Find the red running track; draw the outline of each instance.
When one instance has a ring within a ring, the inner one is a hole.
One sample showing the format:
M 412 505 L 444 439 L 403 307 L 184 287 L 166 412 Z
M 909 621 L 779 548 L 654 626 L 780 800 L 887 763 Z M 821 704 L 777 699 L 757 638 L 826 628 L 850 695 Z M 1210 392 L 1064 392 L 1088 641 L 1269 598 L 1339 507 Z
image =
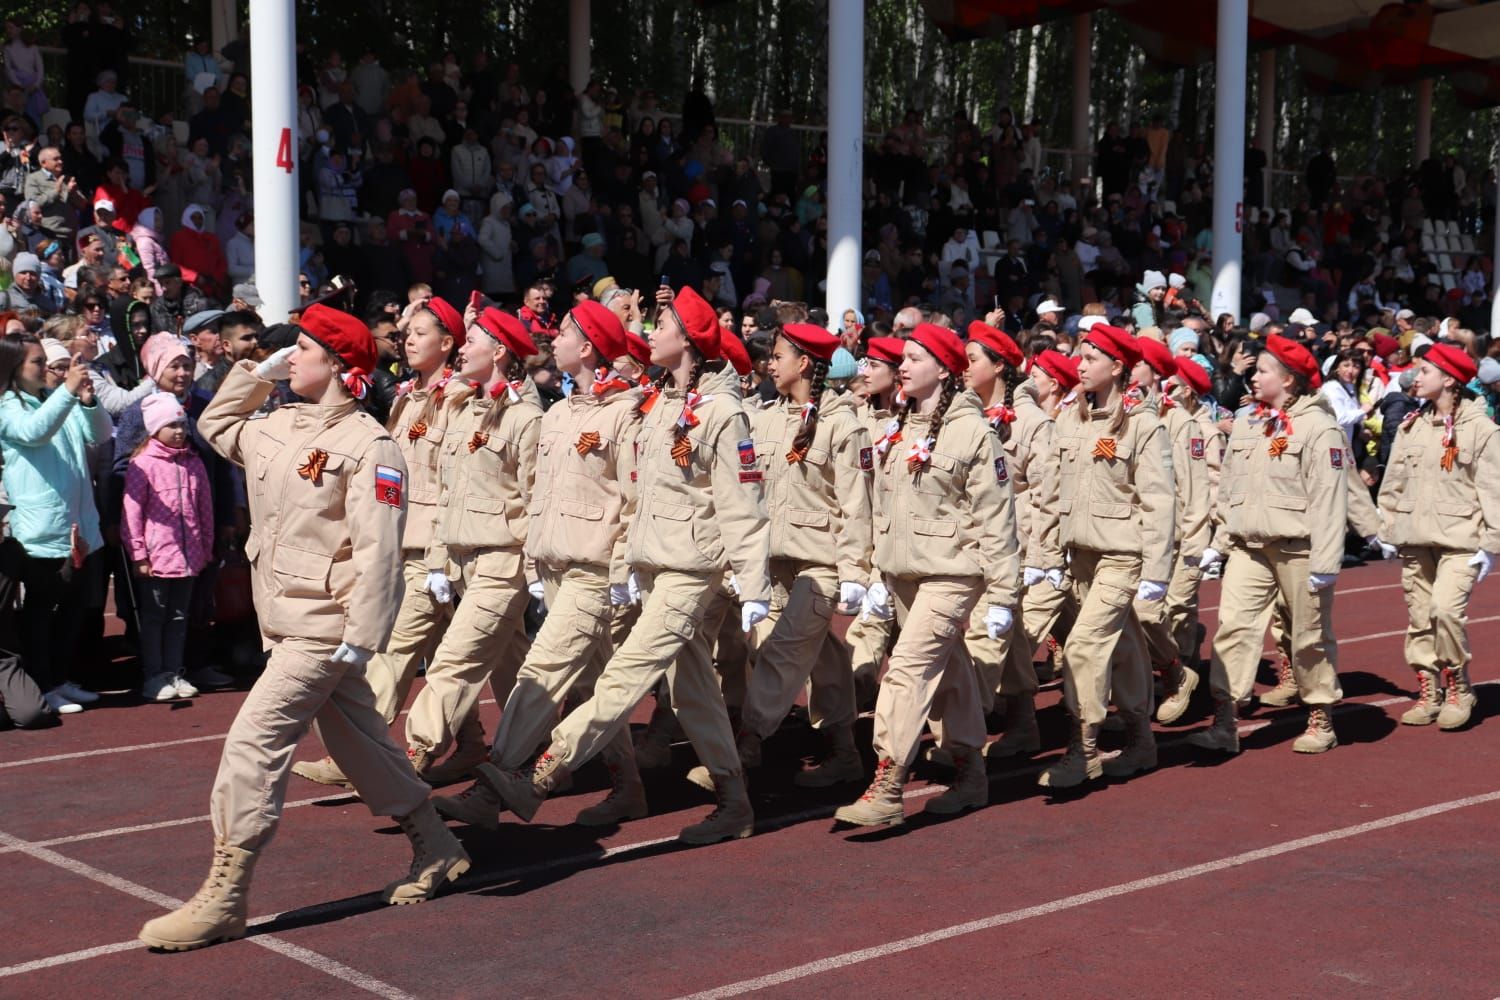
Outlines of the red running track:
M 919 812 L 937 786 L 918 779 L 908 790 L 908 825 L 880 833 L 833 828 L 831 811 L 859 791 L 803 792 L 789 783 L 796 759 L 814 746 L 810 733 L 792 726 L 768 745 L 768 769 L 751 777 L 759 821 L 755 838 L 710 848 L 679 849 L 671 838 L 706 812 L 709 798 L 681 778 L 690 761 L 647 780 L 653 815 L 615 830 L 588 831 L 565 824 L 602 795 L 603 771 L 586 768 L 575 792 L 545 804 L 533 825 L 506 824 L 498 835 L 458 829 L 477 864 L 452 892 L 423 907 L 383 908 L 373 895 L 410 857 L 400 832 L 353 799 L 293 778 L 282 832 L 259 866 L 251 906 L 261 921 L 247 940 L 183 955 L 151 954 L 132 940 L 140 923 L 195 891 L 208 863 L 207 797 L 223 735 L 243 695 L 207 695 L 186 706 L 140 705 L 124 695 L 44 733 L 0 733 L 0 878 L 8 889 L 0 915 L 0 997 L 118 993 L 178 996 L 624 996 L 989 995 L 1497 995 L 1500 959 L 1483 938 L 1500 902 L 1491 860 L 1500 852 L 1499 686 L 1481 686 L 1477 722 L 1461 733 L 1399 727 L 1412 684 L 1400 651 L 1405 612 L 1394 565 L 1345 571 L 1336 612 L 1346 702 L 1335 716 L 1342 746 L 1317 758 L 1289 751 L 1304 716 L 1298 708 L 1259 714 L 1241 724 L 1245 753 L 1228 760 L 1207 759 L 1181 744 L 1181 734 L 1206 722 L 1207 696 L 1196 701 L 1182 725 L 1160 732 L 1160 770 L 1063 799 L 1040 796 L 1033 777 L 1063 742 L 1056 690 L 1043 695 L 1045 755 L 993 771 L 991 808 L 947 821 L 929 822 Z M 1489 679 L 1500 631 L 1500 585 L 1485 583 L 1471 606 L 1476 681 Z M 1217 584 L 1207 585 L 1204 605 L 1217 604 Z M 298 756 L 320 753 L 311 739 Z

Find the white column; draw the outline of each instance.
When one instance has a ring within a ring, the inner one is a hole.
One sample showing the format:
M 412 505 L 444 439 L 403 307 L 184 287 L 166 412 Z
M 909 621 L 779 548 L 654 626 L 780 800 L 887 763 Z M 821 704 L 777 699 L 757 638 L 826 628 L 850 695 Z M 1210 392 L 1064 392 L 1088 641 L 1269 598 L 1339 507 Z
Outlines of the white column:
M 590 78 L 591 68 L 591 0 L 569 0 L 569 79 L 575 93 L 583 92 Z
M 1492 295 L 1492 304 L 1489 330 L 1492 338 L 1500 337 L 1500 268 L 1495 268 L 1495 290 Z M 1497 197 L 1496 212 L 1494 223 L 1494 244 L 1492 260 L 1500 262 L 1500 197 Z
M 1418 166 L 1431 156 L 1431 134 L 1433 103 L 1433 91 L 1434 83 L 1432 79 L 1425 79 L 1418 82 L 1416 88 L 1416 111 L 1415 134 L 1416 162 Z
M 839 330 L 844 310 L 861 306 L 862 233 L 861 229 L 864 107 L 864 0 L 830 0 L 828 28 L 828 236 L 829 252 L 826 279 L 826 306 L 830 329 Z
M 239 28 L 236 0 L 211 0 L 210 8 L 211 22 L 211 47 L 213 52 L 219 53 L 225 45 L 238 38 Z
M 299 215 L 296 129 L 295 0 L 256 0 L 250 6 L 251 49 L 253 86 L 252 161 L 254 196 L 256 285 L 264 304 L 259 314 L 268 324 L 285 322 L 288 313 L 298 306 Z
M 1092 14 L 1084 13 L 1073 16 L 1073 60 L 1072 129 L 1071 144 L 1076 153 L 1071 171 L 1075 178 L 1090 174 L 1090 160 L 1085 154 L 1094 147 L 1090 127 Z
M 1248 0 L 1218 0 L 1217 44 L 1215 92 L 1214 192 L 1212 216 L 1214 277 L 1211 298 L 1211 310 L 1215 316 L 1228 311 L 1238 322 L 1241 312 L 1242 235 L 1244 168 L 1245 101 L 1248 21 Z
M 1275 110 L 1276 106 L 1275 88 L 1276 84 L 1276 51 L 1268 47 L 1259 54 L 1257 125 L 1256 145 L 1266 155 L 1266 168 L 1263 174 L 1262 206 L 1271 207 L 1272 173 L 1274 166 L 1274 138 L 1276 130 Z

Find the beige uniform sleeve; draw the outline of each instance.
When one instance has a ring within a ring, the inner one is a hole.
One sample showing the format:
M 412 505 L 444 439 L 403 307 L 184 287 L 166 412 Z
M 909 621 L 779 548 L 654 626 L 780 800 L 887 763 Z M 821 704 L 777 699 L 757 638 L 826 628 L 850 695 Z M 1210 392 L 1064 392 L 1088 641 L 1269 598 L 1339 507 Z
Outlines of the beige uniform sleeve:
M 257 422 L 248 421 L 248 417 L 257 412 L 269 397 L 274 388 L 274 383 L 256 376 L 254 362 L 244 360 L 231 367 L 219 389 L 197 420 L 198 431 L 213 449 L 226 459 L 243 467 L 246 453 L 254 449 L 247 447 L 258 431 Z
M 1164 582 L 1171 580 L 1176 502 L 1170 444 L 1165 427 L 1158 421 L 1153 420 L 1153 425 L 1140 439 L 1134 454 L 1133 478 L 1140 505 L 1142 569 L 1142 580 Z
M 738 584 L 742 600 L 770 601 L 771 591 L 769 575 L 769 532 L 764 497 L 764 487 L 758 476 L 752 481 L 743 481 L 739 460 L 738 442 L 751 439 L 749 422 L 745 411 L 737 409 L 722 426 L 714 443 L 714 459 L 710 475 L 717 520 L 727 557 Z
M 873 455 L 867 430 L 858 421 L 850 420 L 851 431 L 834 442 L 832 459 L 835 479 L 836 507 L 842 512 L 836 529 L 835 556 L 840 582 L 854 582 L 865 586 L 870 577 L 873 558 L 872 469 L 863 467 L 864 457 Z
M 1338 574 L 1342 567 L 1348 508 L 1349 487 L 1346 471 L 1333 466 L 1332 453 L 1345 454 L 1347 439 L 1342 430 L 1335 426 L 1327 429 L 1315 437 L 1302 452 L 1302 471 L 1307 494 L 1307 508 L 1306 513 L 1310 547 L 1309 574 Z M 1346 466 L 1350 464 L 1341 458 L 1339 465 Z M 1287 516 L 1296 517 L 1297 513 L 1289 512 Z
M 1490 427 L 1478 435 L 1474 465 L 1475 485 L 1478 495 L 1482 524 L 1479 535 L 1481 550 L 1492 553 L 1500 553 L 1500 427 Z
M 357 465 L 347 486 L 346 521 L 352 548 L 350 559 L 357 572 L 353 586 L 345 601 L 345 643 L 366 649 L 383 651 L 389 638 L 404 592 L 402 536 L 406 514 L 406 465 L 397 444 L 387 437 L 374 442 Z M 401 477 L 400 503 L 395 505 L 382 501 L 377 490 L 377 469 L 393 471 Z
M 986 575 L 985 601 L 989 605 L 1014 609 L 1019 604 L 1021 564 L 1013 495 L 1009 476 L 1001 483 L 998 463 L 1003 460 L 1005 453 L 997 435 L 985 424 L 985 434 L 978 440 L 975 454 L 969 466 L 966 487 L 974 524 L 979 533 L 978 547 Z
M 1179 557 L 1193 564 L 1197 563 L 1208 544 L 1212 529 L 1211 520 L 1212 497 L 1208 463 L 1209 441 L 1199 436 L 1202 432 L 1201 426 L 1195 421 L 1188 420 L 1178 434 L 1174 450 L 1174 481 L 1182 511 L 1179 526 Z M 1195 438 L 1202 442 L 1202 454 L 1194 454 L 1192 442 Z
M 1355 464 L 1353 453 L 1346 448 L 1343 463 L 1345 470 L 1348 491 L 1347 506 L 1348 522 L 1360 537 L 1366 539 L 1380 536 L 1381 524 L 1379 513 L 1367 487 L 1360 476 Z
M 636 441 L 642 422 L 631 407 L 628 417 L 621 421 L 616 438 L 619 445 L 615 471 L 622 500 L 621 515 L 621 527 L 611 552 L 609 572 L 609 582 L 613 585 L 624 585 L 628 583 L 630 568 L 625 558 L 629 530 L 636 514 L 638 504 L 636 448 Z
M 541 422 L 541 414 L 535 414 L 522 425 L 517 436 L 518 460 L 517 470 L 518 488 L 522 502 L 522 510 L 529 510 L 534 490 Z M 527 559 L 524 564 L 523 570 L 528 586 L 539 581 L 534 560 Z
M 1058 500 L 1060 477 L 1059 461 L 1053 443 L 1055 427 L 1050 420 L 1041 424 L 1031 439 L 1026 473 L 1029 486 L 1025 499 L 1031 510 L 1030 521 L 1031 533 L 1027 543 L 1026 565 L 1043 571 L 1064 568 L 1064 559 L 1060 542 L 1060 517 L 1058 511 Z

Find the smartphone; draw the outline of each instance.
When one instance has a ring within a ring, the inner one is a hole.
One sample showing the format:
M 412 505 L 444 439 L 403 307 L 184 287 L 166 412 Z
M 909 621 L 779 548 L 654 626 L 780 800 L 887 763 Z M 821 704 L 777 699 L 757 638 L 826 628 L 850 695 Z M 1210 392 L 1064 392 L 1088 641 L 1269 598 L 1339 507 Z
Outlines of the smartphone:
M 998 295 L 994 295 L 993 298 L 993 309 L 1000 309 Z
M 470 293 L 469 304 L 470 308 L 477 310 L 481 309 L 482 299 L 481 291 L 475 290 Z
M 660 276 L 660 286 L 665 287 L 669 286 L 669 282 L 668 277 L 665 273 Z

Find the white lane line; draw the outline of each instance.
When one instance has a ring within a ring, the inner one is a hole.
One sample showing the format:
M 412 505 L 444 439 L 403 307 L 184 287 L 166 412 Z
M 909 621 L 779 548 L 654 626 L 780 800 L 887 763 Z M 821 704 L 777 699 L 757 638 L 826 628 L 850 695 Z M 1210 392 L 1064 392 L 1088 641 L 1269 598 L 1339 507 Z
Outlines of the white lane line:
M 125 894 L 168 910 L 173 910 L 181 906 L 183 901 L 53 851 L 0 831 L 0 846 L 16 847 L 24 854 Z M 389 984 L 368 976 L 325 956 L 269 935 L 257 935 L 246 939 L 251 943 L 298 962 L 358 988 L 390 1000 L 415 1000 L 410 995 Z M 104 946 L 121 950 L 115 946 Z
M 1500 790 L 1441 803 L 1358 824 L 1300 838 L 1131 881 L 1067 896 L 1050 902 L 1001 913 L 863 949 L 851 951 L 690 995 L 679 1000 L 717 1000 L 756 991 L 956 938 L 1215 873 L 1299 851 L 1430 818 L 1448 812 L 1500 801 Z
M 60 954 L 0 968 L 0 978 L 24 974 L 79 962 L 89 959 L 146 947 L 140 940 L 132 940 Z
M 216 734 L 150 743 L 110 748 L 99 748 L 82 751 L 51 755 L 15 761 L 0 762 L 0 769 L 13 768 L 36 764 L 84 758 L 93 758 L 103 755 L 158 749 L 203 742 L 223 740 L 228 732 Z
M 1336 589 L 1335 595 L 1341 597 L 1346 595 L 1402 588 L 1402 583 L 1391 583 L 1393 584 L 1375 585 L 1362 587 L 1342 589 Z M 1219 605 L 1200 607 L 1200 614 L 1218 611 Z
M 1406 627 L 1397 630 L 1351 637 L 1347 639 L 1337 638 L 1338 645 L 1342 646 L 1355 643 L 1400 636 L 1404 636 L 1408 633 Z M 1468 626 L 1500 621 L 1500 614 L 1477 618 L 1471 618 L 1468 622 Z

